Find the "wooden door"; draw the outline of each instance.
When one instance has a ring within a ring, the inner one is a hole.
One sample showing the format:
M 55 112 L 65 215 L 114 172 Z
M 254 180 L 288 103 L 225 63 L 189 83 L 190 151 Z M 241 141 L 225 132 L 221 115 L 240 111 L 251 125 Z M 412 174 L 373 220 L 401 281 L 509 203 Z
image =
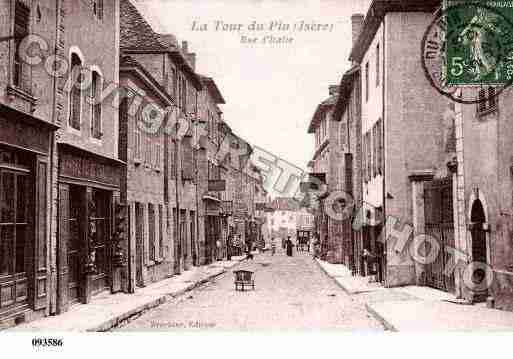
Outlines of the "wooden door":
M 92 190 L 92 200 L 90 203 L 88 224 L 89 226 L 89 251 L 95 265 L 96 272 L 93 277 L 91 292 L 95 294 L 108 289 L 110 282 L 110 232 L 110 219 L 111 215 L 110 198 L 110 192 L 101 190 Z
M 425 215 L 425 233 L 435 238 L 438 242 L 440 249 L 434 261 L 426 265 L 426 270 L 425 277 L 426 285 L 449 292 L 455 292 L 455 286 L 454 273 L 445 276 L 445 269 L 453 265 L 449 261 L 454 259 L 450 251 L 455 245 L 454 238 L 453 207 L 452 201 L 452 177 L 439 180 L 435 180 L 425 183 L 424 193 Z M 432 248 L 426 248 L 427 252 Z
M 57 253 L 57 313 L 59 314 L 67 311 L 69 302 L 69 282 L 68 245 L 68 241 L 70 230 L 69 226 L 70 210 L 70 190 L 68 184 L 59 183 L 59 187 L 58 200 L 59 204 L 58 211 L 58 230 Z
M 31 256 L 27 255 L 33 238 L 31 234 L 32 212 L 28 210 L 30 201 L 30 188 L 29 184 L 30 178 L 28 170 L 21 169 L 17 170 L 0 166 L 0 318 L 8 316 L 10 312 L 25 309 L 28 305 L 28 268 L 32 267 L 30 262 L 35 259 Z
M 178 212 L 176 208 L 174 208 L 173 211 L 173 232 L 174 254 L 174 270 L 175 274 L 177 274 L 181 273 L 181 241 L 179 237 L 178 222 Z
M 63 265 L 67 265 L 67 280 L 63 278 L 63 282 L 67 281 L 68 286 L 68 303 L 72 304 L 80 302 L 81 292 L 82 272 L 81 268 L 83 263 L 80 256 L 83 239 L 81 225 L 81 215 L 85 189 L 83 187 L 73 186 L 69 186 L 69 196 L 66 192 L 67 185 L 61 185 L 61 193 L 63 197 L 61 200 L 65 201 L 68 195 L 68 204 L 66 209 L 65 204 L 61 204 L 62 212 L 62 216 L 66 216 L 62 220 L 66 222 L 61 224 L 61 230 L 59 239 L 61 243 L 60 251 L 65 252 L 66 262 L 63 261 Z
M 143 219 L 144 214 L 143 207 L 141 203 L 135 203 L 135 236 L 136 246 L 135 250 L 136 272 L 136 284 L 139 288 L 144 286 L 143 272 L 144 258 L 144 226 Z

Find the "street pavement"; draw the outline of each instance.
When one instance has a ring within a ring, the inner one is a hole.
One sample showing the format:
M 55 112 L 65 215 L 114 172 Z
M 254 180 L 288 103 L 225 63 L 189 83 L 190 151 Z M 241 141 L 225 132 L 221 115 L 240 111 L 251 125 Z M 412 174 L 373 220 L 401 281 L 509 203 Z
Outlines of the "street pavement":
M 308 253 L 294 253 L 294 257 L 288 257 L 280 251 L 272 257 L 269 253 L 256 255 L 253 261 L 244 261 L 233 269 L 248 269 L 255 272 L 255 289 L 243 292 L 235 291 L 231 270 L 214 281 L 185 294 L 147 312 L 116 331 L 173 330 L 313 330 L 330 329 L 360 331 L 384 331 L 383 326 L 367 312 L 364 304 L 351 298 L 324 272 Z

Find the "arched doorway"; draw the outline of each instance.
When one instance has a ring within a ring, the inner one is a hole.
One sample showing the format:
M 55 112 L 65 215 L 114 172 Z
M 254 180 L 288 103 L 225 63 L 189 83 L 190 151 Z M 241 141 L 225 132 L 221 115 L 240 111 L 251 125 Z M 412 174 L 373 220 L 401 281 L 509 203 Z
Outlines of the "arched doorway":
M 486 233 L 483 224 L 486 223 L 486 214 L 481 200 L 478 197 L 472 204 L 470 220 L 471 221 L 472 255 L 472 262 L 477 262 L 485 264 L 488 264 L 487 255 L 487 246 Z M 486 280 L 486 271 L 480 267 L 474 270 L 472 274 L 472 282 L 477 285 L 485 280 Z M 473 301 L 478 302 L 485 301 L 488 295 L 487 288 L 481 291 L 473 293 Z

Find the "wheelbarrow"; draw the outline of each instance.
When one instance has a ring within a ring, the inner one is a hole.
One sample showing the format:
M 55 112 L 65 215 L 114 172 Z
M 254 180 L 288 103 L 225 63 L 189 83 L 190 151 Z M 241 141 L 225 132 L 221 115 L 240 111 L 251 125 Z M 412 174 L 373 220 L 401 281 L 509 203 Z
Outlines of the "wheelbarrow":
M 234 282 L 235 286 L 235 290 L 238 291 L 239 290 L 244 291 L 246 287 L 250 287 L 254 290 L 255 289 L 254 284 L 254 272 L 246 270 L 237 270 L 233 272 L 235 276 L 235 280 Z

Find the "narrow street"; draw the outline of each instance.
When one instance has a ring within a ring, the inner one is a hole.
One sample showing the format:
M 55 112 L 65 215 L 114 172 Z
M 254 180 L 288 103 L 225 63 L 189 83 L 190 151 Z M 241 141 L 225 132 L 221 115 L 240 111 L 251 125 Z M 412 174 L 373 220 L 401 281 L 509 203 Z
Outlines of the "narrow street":
M 115 329 L 119 331 L 137 330 L 216 330 L 286 330 L 331 329 L 365 331 L 383 331 L 382 326 L 368 314 L 363 305 L 354 301 L 330 278 L 323 272 L 309 254 L 295 253 L 291 259 L 282 252 L 278 252 L 274 257 L 269 254 L 256 255 L 253 261 L 245 261 L 236 268 L 247 269 L 255 272 L 255 291 L 235 292 L 233 282 L 233 276 L 230 271 L 218 279 L 144 314 L 124 327 Z

